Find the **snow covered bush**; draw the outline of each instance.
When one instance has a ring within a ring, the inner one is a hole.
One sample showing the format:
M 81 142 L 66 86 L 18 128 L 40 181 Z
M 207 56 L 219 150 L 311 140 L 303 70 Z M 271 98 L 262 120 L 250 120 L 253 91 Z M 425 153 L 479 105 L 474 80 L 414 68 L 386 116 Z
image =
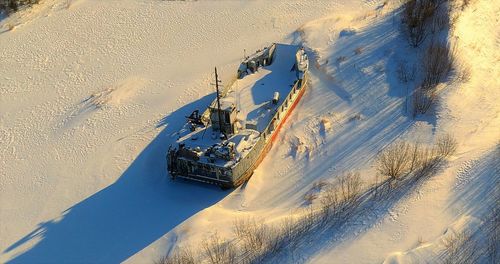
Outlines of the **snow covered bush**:
M 450 47 L 448 43 L 437 41 L 432 41 L 423 54 L 421 62 L 424 76 L 421 85 L 417 86 L 413 93 L 413 115 L 424 114 L 429 110 L 436 100 L 437 87 L 440 82 L 443 82 L 452 70 L 455 62 L 456 52 L 455 48 Z
M 448 239 L 444 241 L 445 251 L 442 257 L 442 264 L 454 264 L 458 263 L 465 264 L 473 264 L 477 263 L 480 255 L 480 252 L 476 240 L 471 233 L 466 230 L 455 234 L 454 234 Z
M 388 177 L 393 180 L 399 179 L 409 171 L 412 151 L 411 144 L 402 141 L 390 146 L 385 149 L 379 154 L 377 162 L 378 164 L 377 169 L 380 174 Z
M 392 180 L 401 179 L 407 176 L 414 178 L 420 178 L 431 175 L 441 162 L 455 152 L 457 147 L 457 142 L 455 138 L 450 135 L 439 136 L 434 146 L 422 146 L 418 143 L 398 142 L 389 146 L 380 153 L 377 160 L 377 169 L 380 174 Z
M 198 263 L 196 260 L 192 251 L 190 248 L 179 248 L 171 253 L 170 255 L 160 258 L 160 260 L 156 261 L 155 264 L 193 264 Z
M 323 222 L 329 222 L 333 219 L 341 219 L 347 217 L 359 204 L 359 199 L 363 191 L 362 185 L 363 186 L 359 173 L 349 172 L 338 177 L 335 183 L 331 185 L 323 191 L 321 198 L 321 205 L 320 216 Z
M 275 227 L 266 225 L 262 221 L 258 223 L 253 219 L 236 219 L 233 225 L 233 231 L 240 242 L 244 243 L 241 246 L 244 250 L 243 256 L 247 259 L 254 259 L 261 255 L 265 252 L 272 252 L 276 248 L 277 248 L 280 241 L 279 237 L 280 233 Z
M 236 247 L 230 241 L 226 241 L 219 236 L 217 232 L 202 241 L 201 245 L 204 253 L 207 259 L 209 264 L 230 264 L 237 263 L 237 254 Z
M 402 17 L 402 21 L 405 25 L 408 36 L 409 43 L 414 47 L 418 47 L 426 38 L 428 34 L 428 25 L 438 7 L 444 0 L 405 0 L 403 6 Z
M 443 81 L 451 71 L 453 67 L 456 55 L 455 52 L 456 48 L 451 48 L 448 43 L 437 41 L 432 41 L 426 50 L 423 56 L 422 61 L 424 72 L 424 79 L 422 85 L 423 88 L 427 90 L 431 90 L 435 89 L 436 85 Z
M 438 138 L 436 143 L 437 153 L 440 156 L 444 158 L 448 157 L 453 154 L 455 153 L 458 144 L 455 138 L 448 134 L 444 135 L 443 135 Z
M 431 107 L 436 99 L 436 92 L 428 87 L 425 90 L 422 86 L 418 86 L 414 91 L 413 94 L 413 115 L 414 117 L 418 115 L 419 114 L 425 114 Z

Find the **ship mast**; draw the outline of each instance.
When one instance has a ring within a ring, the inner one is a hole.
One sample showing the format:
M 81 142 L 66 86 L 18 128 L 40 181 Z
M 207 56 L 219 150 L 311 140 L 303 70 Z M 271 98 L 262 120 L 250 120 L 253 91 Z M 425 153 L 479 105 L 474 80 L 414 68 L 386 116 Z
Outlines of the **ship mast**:
M 215 80 L 217 96 L 218 114 L 219 127 L 220 133 L 223 133 L 222 128 L 221 112 L 220 101 L 219 83 L 217 69 L 215 66 Z

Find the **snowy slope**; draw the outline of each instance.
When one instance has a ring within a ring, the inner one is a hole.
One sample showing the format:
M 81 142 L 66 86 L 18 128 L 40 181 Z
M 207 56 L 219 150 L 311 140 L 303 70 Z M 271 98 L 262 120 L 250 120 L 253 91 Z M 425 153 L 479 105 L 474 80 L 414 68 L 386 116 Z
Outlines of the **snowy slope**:
M 418 57 L 400 32 L 394 4 L 383 5 L 381 1 L 143 1 L 46 0 L 31 10 L 26 10 L 0 22 L 0 159 L 0 262 L 25 263 L 41 262 L 150 263 L 177 246 L 194 245 L 215 231 L 226 237 L 232 237 L 231 225 L 236 218 L 253 217 L 272 223 L 305 206 L 304 195 L 320 180 L 330 181 L 344 171 L 360 171 L 364 181 L 369 183 L 375 177 L 374 156 L 386 146 L 399 139 L 429 143 L 438 135 L 451 132 L 459 141 L 458 152 L 437 175 L 399 200 L 385 202 L 352 220 L 345 230 L 317 235 L 309 248 L 290 256 L 283 256 L 282 262 L 341 263 L 411 263 L 432 256 L 431 252 L 439 249 L 444 231 L 475 227 L 485 213 L 477 193 L 492 193 L 486 186 L 499 175 L 497 145 L 500 139 L 499 70 L 499 6 L 484 0 L 477 0 L 462 12 L 449 39 L 458 43 L 460 63 L 471 70 L 471 80 L 448 83 L 434 114 L 413 121 L 408 105 L 408 88 L 396 79 L 396 65 L 403 59 L 412 64 Z M 303 43 L 313 59 L 310 88 L 284 127 L 276 144 L 247 184 L 233 191 L 222 191 L 215 187 L 182 181 L 171 182 L 166 175 L 164 155 L 175 131 L 181 127 L 185 116 L 197 108 L 204 109 L 213 99 L 212 66 L 223 68 L 222 76 L 230 76 L 246 50 L 255 50 L 272 42 Z

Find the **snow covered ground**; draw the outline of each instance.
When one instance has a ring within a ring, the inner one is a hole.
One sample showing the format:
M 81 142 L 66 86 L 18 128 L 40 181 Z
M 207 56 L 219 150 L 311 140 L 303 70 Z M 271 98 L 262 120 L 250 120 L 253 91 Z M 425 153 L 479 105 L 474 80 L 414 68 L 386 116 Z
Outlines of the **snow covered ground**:
M 434 113 L 414 120 L 408 107 L 408 86 L 396 79 L 397 64 L 402 61 L 413 63 L 419 56 L 404 40 L 393 3 L 383 5 L 382 1 L 160 1 L 138 0 L 106 1 L 84 0 L 44 0 L 41 4 L 0 21 L 0 262 L 25 263 L 49 262 L 54 263 L 150 263 L 177 246 L 192 245 L 214 232 L 230 238 L 235 218 L 252 217 L 273 222 L 304 206 L 304 196 L 318 180 L 330 181 L 344 171 L 359 171 L 364 181 L 369 182 L 375 177 L 374 156 L 391 142 L 402 139 L 430 143 L 439 135 L 451 132 L 459 142 L 458 151 L 438 174 L 401 199 L 384 203 L 352 221 L 345 230 L 318 235 L 309 250 L 283 257 L 283 262 L 344 263 L 418 263 L 440 247 L 440 240 L 446 231 L 470 228 L 483 219 L 488 198 L 498 189 L 500 129 L 499 4 L 484 0 L 474 1 L 462 11 L 448 39 L 457 45 L 459 61 L 463 68 L 470 68 L 470 79 L 446 82 Z M 165 168 L 165 149 L 176 139 L 171 135 L 181 127 L 185 117 L 195 109 L 204 109 L 214 99 L 212 68 L 218 66 L 223 78 L 236 70 L 244 50 L 253 51 L 273 42 L 302 43 L 308 50 L 315 66 L 311 68 L 311 86 L 286 124 L 277 143 L 246 185 L 231 191 L 222 191 L 213 186 L 181 181 L 170 181 Z

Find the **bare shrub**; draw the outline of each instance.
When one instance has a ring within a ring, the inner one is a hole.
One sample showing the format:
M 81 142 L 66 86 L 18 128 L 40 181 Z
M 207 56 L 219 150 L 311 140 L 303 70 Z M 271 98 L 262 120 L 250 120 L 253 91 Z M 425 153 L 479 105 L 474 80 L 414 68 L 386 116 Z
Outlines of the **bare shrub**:
M 396 72 L 399 80 L 403 83 L 406 83 L 410 81 L 413 81 L 415 78 L 416 67 L 415 66 L 411 67 L 408 66 L 406 61 L 400 61 L 397 66 Z
M 318 195 L 315 193 L 314 193 L 309 192 L 304 195 L 304 199 L 307 204 L 312 204 L 315 199 L 316 199 Z
M 309 205 L 313 203 L 312 202 L 318 198 L 318 192 L 320 192 L 324 187 L 328 185 L 328 184 L 329 183 L 324 180 L 320 180 L 315 182 L 314 182 L 310 190 L 304 194 L 304 198 L 305 202 Z
M 359 204 L 363 188 L 362 182 L 359 173 L 350 172 L 339 176 L 334 184 L 324 189 L 320 200 L 321 204 L 320 210 L 316 215 L 318 222 L 322 222 L 324 224 L 334 219 L 341 219 L 349 216 L 349 215 Z
M 471 1 L 469 0 L 463 0 L 462 3 L 461 7 L 462 11 L 470 5 Z
M 336 62 L 338 63 L 343 62 L 347 60 L 347 57 L 345 56 L 339 56 L 338 58 L 337 56 Z
M 431 90 L 449 74 L 453 67 L 455 59 L 456 53 L 456 49 L 449 46 L 448 43 L 445 43 L 437 41 L 433 41 L 426 50 L 423 56 L 422 60 L 424 72 L 424 79 L 421 87 L 427 90 Z
M 242 242 L 242 247 L 243 251 L 242 258 L 249 262 L 255 262 L 270 254 L 275 253 L 281 245 L 283 239 L 282 230 L 278 227 L 264 224 L 263 222 L 258 223 L 253 219 L 242 219 L 234 221 L 233 230 L 238 240 Z
M 0 12 L 5 11 L 7 15 L 9 14 L 17 11 L 24 6 L 33 6 L 31 5 L 36 4 L 40 1 L 38 0 L 4 0 L 0 1 Z
M 449 157 L 449 156 L 454 154 L 457 148 L 458 144 L 456 140 L 453 136 L 452 136 L 448 134 L 438 137 L 436 144 L 437 155 L 444 158 Z
M 474 239 L 471 233 L 466 230 L 452 235 L 451 237 L 444 241 L 445 250 L 445 254 L 442 256 L 443 264 L 454 264 L 458 263 L 463 264 L 472 264 L 477 263 L 479 257 L 477 243 Z
M 155 264 L 193 264 L 197 263 L 192 251 L 190 248 L 179 248 L 169 255 L 161 258 L 157 261 L 155 261 Z
M 422 86 L 418 86 L 413 93 L 413 115 L 415 116 L 419 114 L 425 114 L 431 107 L 434 103 L 436 99 L 436 92 L 432 89 L 424 89 Z
M 236 220 L 234 223 L 234 231 L 238 238 L 244 243 L 244 247 L 248 250 L 255 251 L 259 251 L 265 247 L 266 242 L 269 231 L 267 227 L 264 223 L 258 223 L 253 219 L 244 219 L 242 220 Z
M 491 210 L 491 214 L 489 218 L 486 223 L 486 227 L 485 232 L 487 232 L 487 239 L 486 244 L 487 242 L 486 250 L 485 254 L 489 263 L 495 263 L 499 260 L 499 255 L 498 251 L 500 248 L 500 211 L 499 204 L 500 203 L 496 202 L 493 209 Z M 498 202 L 498 192 L 494 196 Z
M 469 66 L 462 65 L 460 68 L 461 68 L 458 78 L 461 81 L 465 83 L 470 81 L 470 80 L 472 76 L 471 70 Z
M 411 151 L 411 156 L 409 164 L 409 172 L 412 172 L 419 167 L 421 162 L 420 157 L 421 149 L 419 143 L 415 143 L 417 144 L 413 144 Z
M 424 41 L 428 34 L 427 29 L 427 24 L 429 20 L 434 14 L 437 8 L 442 0 L 405 0 L 403 5 L 402 20 L 406 26 L 406 30 L 408 34 L 409 43 L 414 47 L 418 47 Z
M 326 189 L 321 197 L 322 213 L 324 217 L 324 220 L 328 220 L 329 217 L 332 212 L 336 212 L 336 209 L 340 207 L 341 198 L 340 197 L 340 193 L 338 189 L 339 188 L 331 187 Z
M 377 168 L 380 174 L 390 178 L 390 179 L 395 180 L 400 178 L 409 171 L 409 169 L 411 162 L 411 156 L 412 150 L 411 145 L 405 142 L 399 142 L 392 145 L 383 150 L 379 155 L 377 161 Z
M 217 232 L 209 237 L 204 239 L 201 244 L 204 253 L 208 260 L 209 264 L 229 264 L 236 263 L 237 257 L 237 251 L 234 244 L 224 240 L 219 236 Z
M 417 179 L 431 175 L 442 161 L 443 160 L 453 154 L 457 146 L 456 140 L 447 134 L 446 136 L 439 137 L 435 145 L 431 147 L 423 146 L 418 143 L 412 144 L 405 142 L 398 142 L 388 147 L 380 153 L 377 160 L 379 173 L 383 176 L 387 177 L 391 180 L 400 179 L 404 176 L 408 176 L 412 179 Z M 380 181 L 377 178 L 377 183 Z M 379 191 L 377 186 L 377 192 Z
M 450 11 L 448 7 L 446 6 L 440 6 L 443 8 L 437 8 L 434 15 L 432 16 L 430 24 L 431 32 L 434 33 L 438 32 L 445 29 L 449 26 L 450 26 L 450 22 L 451 22 L 449 17 Z
M 433 174 L 435 168 L 440 164 L 440 161 L 442 161 L 441 157 L 437 156 L 435 148 L 425 147 L 424 147 L 419 150 L 417 154 L 418 166 L 416 170 L 413 175 L 414 178 L 417 179 L 432 175 L 432 172 Z
M 354 50 L 354 54 L 357 55 L 358 55 L 362 54 L 363 50 L 363 48 L 362 47 L 358 47 Z
M 290 216 L 282 220 L 279 225 L 278 228 L 282 238 L 288 241 L 290 241 L 290 245 L 293 245 L 293 243 L 298 241 L 297 237 L 296 226 L 297 220 Z
M 314 181 L 312 188 L 312 190 L 320 191 L 323 188 L 328 185 L 328 182 L 324 180 L 320 180 L 315 182 Z
M 341 193 L 341 200 L 350 205 L 356 204 L 360 196 L 362 188 L 362 182 L 359 173 L 352 172 L 348 172 L 337 179 L 338 183 Z
M 294 230 L 296 238 L 301 238 L 305 235 L 310 232 L 317 222 L 316 221 L 318 216 L 315 211 L 314 211 L 312 206 L 309 206 L 300 217 L 296 219 L 295 224 L 295 230 Z

